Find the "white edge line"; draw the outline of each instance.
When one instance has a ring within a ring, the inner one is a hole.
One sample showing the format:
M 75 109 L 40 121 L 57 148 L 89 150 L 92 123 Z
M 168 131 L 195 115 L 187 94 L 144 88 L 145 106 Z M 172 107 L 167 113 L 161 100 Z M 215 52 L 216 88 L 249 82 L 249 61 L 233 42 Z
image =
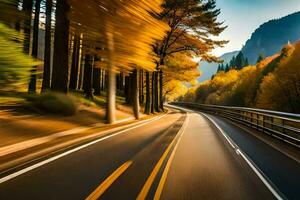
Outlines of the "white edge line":
M 253 165 L 251 159 L 250 161 L 246 155 L 238 148 L 238 145 L 234 144 L 234 143 L 220 127 L 214 120 L 207 115 L 201 112 L 198 112 L 202 115 L 203 115 L 213 123 L 215 127 L 219 130 L 226 139 L 228 142 L 237 153 L 241 155 L 241 156 L 246 162 L 254 172 L 264 184 L 270 191 L 278 200 L 283 200 L 283 199 L 271 185 L 266 179 L 262 173 Z
M 80 146 L 70 150 L 63 153 L 47 159 L 43 161 L 37 163 L 33 165 L 20 170 L 4 177 L 0 179 L 0 184 L 4 183 L 5 182 L 32 170 L 42 166 L 46 164 L 56 160 L 70 154 L 80 150 L 97 143 L 110 138 L 116 136 L 120 134 L 128 131 L 142 126 L 158 120 L 166 116 L 168 114 L 164 114 L 164 115 L 147 120 L 142 123 L 124 130 L 118 132 L 101 138 L 96 140 Z
M 231 139 L 223 130 L 212 118 L 205 114 L 204 113 L 188 109 L 175 106 L 169 105 L 171 107 L 181 109 L 190 112 L 198 113 L 204 116 L 210 121 L 212 122 L 214 126 L 218 129 L 228 142 L 231 146 L 236 152 L 236 153 L 241 155 L 241 156 L 246 162 L 254 172 L 264 184 L 270 191 L 278 200 L 282 200 L 285 199 L 281 197 L 277 192 L 266 179 L 260 170 L 258 169 L 254 166 L 252 161 L 248 159 L 248 158 Z

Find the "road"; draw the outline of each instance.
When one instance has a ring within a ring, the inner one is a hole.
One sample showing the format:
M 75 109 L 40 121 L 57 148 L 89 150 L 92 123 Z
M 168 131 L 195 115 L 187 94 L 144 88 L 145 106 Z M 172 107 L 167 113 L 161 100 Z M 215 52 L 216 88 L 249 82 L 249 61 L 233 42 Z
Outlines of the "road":
M 300 195 L 299 179 L 300 175 L 299 162 L 289 157 L 250 134 L 223 119 L 213 116 L 200 114 L 192 111 L 182 111 L 174 108 L 166 115 L 133 127 L 100 138 L 46 159 L 17 170 L 0 178 L 0 199 L 100 199 L 216 199 L 278 199 L 282 198 L 299 199 Z

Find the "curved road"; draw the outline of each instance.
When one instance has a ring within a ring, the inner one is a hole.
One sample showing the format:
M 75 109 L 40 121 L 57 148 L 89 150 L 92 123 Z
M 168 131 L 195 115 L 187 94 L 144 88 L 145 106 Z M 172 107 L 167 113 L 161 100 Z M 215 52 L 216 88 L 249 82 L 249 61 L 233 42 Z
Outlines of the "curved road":
M 0 178 L 0 199 L 112 199 L 226 199 L 274 199 L 279 198 L 299 199 L 300 195 L 299 179 L 300 175 L 299 162 L 288 157 L 237 127 L 220 118 L 212 116 L 207 116 L 191 111 L 186 112 L 173 108 L 168 114 L 160 118 L 103 137 L 42 161 L 29 165 L 24 168 Z

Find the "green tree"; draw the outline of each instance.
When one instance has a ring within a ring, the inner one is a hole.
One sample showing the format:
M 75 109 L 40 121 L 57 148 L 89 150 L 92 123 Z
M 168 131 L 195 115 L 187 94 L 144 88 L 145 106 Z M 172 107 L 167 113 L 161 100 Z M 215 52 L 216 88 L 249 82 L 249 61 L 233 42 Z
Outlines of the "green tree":
M 263 53 L 260 53 L 257 59 L 257 63 L 256 61 L 257 64 L 264 60 L 264 58 L 265 58 Z
M 246 61 L 245 63 L 245 58 L 243 53 L 242 52 L 241 50 L 237 56 L 236 55 L 235 61 L 235 65 L 234 65 L 238 70 L 242 69 L 245 65 Z

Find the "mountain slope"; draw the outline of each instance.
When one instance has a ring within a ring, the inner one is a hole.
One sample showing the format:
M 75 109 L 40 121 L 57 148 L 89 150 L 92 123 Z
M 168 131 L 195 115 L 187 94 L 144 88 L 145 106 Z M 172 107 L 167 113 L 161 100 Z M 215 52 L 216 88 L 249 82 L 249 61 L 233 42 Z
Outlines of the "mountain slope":
M 248 59 L 251 64 L 255 64 L 259 54 L 263 53 L 266 57 L 274 54 L 280 51 L 282 46 L 288 43 L 289 41 L 293 43 L 300 39 L 300 12 L 295 13 L 276 20 L 272 20 L 263 24 L 253 33 L 251 37 L 246 43 L 242 50 L 244 54 Z
M 210 63 L 203 61 L 202 60 L 199 64 L 199 70 L 200 70 L 202 74 L 200 78 L 199 76 L 198 82 L 202 82 L 208 80 L 210 80 L 213 75 L 216 74 L 218 67 L 219 64 L 217 63 Z M 238 51 L 234 51 L 232 52 L 226 53 L 221 56 L 220 59 L 223 60 L 224 60 L 224 65 L 228 63 L 232 58 L 232 57 L 237 55 L 240 52 Z

